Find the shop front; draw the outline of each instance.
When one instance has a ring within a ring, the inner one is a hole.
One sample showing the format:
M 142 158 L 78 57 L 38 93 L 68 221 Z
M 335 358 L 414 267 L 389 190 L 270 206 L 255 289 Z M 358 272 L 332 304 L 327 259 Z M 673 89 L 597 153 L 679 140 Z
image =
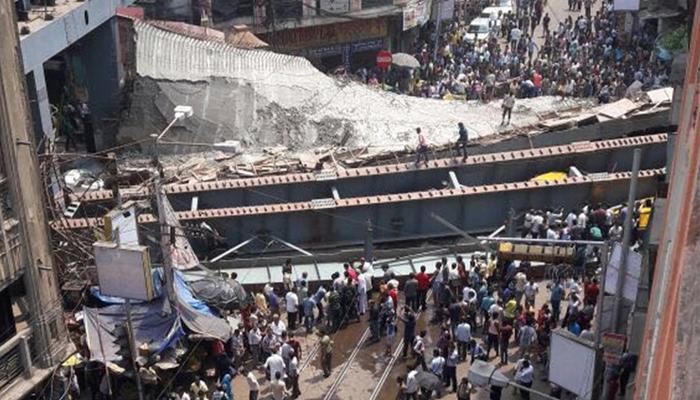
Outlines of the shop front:
M 273 46 L 289 53 L 306 57 L 317 67 L 324 72 L 332 70 L 338 67 L 343 67 L 347 70 L 354 71 L 362 67 L 368 68 L 375 66 L 376 54 L 379 50 L 391 48 L 391 18 L 383 17 L 379 18 L 306 27 L 281 31 L 275 33 Z

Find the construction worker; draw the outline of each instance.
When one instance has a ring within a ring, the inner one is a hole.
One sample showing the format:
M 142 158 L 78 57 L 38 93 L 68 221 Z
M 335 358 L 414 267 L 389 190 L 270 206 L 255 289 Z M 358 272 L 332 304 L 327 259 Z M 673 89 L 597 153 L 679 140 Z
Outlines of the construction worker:
M 321 365 L 323 372 L 324 377 L 328 378 L 331 374 L 331 366 L 333 346 L 334 342 L 330 338 L 328 335 L 324 335 L 320 342 L 321 344 L 320 351 L 321 349 Z
M 342 321 L 342 310 L 341 299 L 339 293 L 335 290 L 332 286 L 328 296 L 328 323 L 330 332 L 335 332 L 340 328 Z
M 652 210 L 652 199 L 645 199 L 638 209 L 638 213 L 639 217 L 637 223 L 637 233 L 636 238 L 638 241 L 643 239 L 644 234 L 646 231 L 649 224 Z

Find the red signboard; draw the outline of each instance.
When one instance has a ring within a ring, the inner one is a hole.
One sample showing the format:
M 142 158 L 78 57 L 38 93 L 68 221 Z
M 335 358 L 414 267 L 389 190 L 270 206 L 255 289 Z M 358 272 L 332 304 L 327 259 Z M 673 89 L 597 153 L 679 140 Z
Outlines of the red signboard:
M 381 68 L 382 69 L 386 69 L 391 65 L 392 61 L 392 54 L 391 52 L 386 50 L 382 50 L 377 53 L 376 61 L 377 67 Z

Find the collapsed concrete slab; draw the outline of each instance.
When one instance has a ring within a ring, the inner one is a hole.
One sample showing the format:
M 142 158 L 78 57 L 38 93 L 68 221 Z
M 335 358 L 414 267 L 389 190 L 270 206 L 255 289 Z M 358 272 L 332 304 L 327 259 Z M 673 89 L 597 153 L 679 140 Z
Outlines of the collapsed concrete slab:
M 254 152 L 265 146 L 282 144 L 292 150 L 302 151 L 329 144 L 356 148 L 369 146 L 389 149 L 415 145 L 415 127 L 422 127 L 432 142 L 440 144 L 456 139 L 456 123 L 464 122 L 473 138 L 499 134 L 507 128 L 500 126 L 500 100 L 488 103 L 426 99 L 390 93 L 358 83 L 329 77 L 316 69 L 306 59 L 262 50 L 239 49 L 227 44 L 197 39 L 166 31 L 140 21 L 134 21 L 137 80 L 131 97 L 131 105 L 122 123 L 120 135 L 122 141 L 142 139 L 164 127 L 172 117 L 172 107 L 177 104 L 192 105 L 195 116 L 174 128 L 171 139 L 186 142 L 210 143 L 228 140 L 240 140 L 248 151 Z M 577 107 L 590 107 L 589 101 L 549 97 L 516 101 L 512 125 L 507 129 L 532 126 L 538 123 L 541 115 Z

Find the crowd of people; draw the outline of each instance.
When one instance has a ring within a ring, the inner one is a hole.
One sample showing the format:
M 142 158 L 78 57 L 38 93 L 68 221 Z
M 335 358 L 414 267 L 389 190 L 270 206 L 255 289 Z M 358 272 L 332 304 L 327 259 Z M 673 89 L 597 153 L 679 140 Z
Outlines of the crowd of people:
M 460 400 L 469 399 L 474 389 L 466 377 L 457 377 L 457 365 L 481 360 L 514 366 L 516 383 L 528 388 L 533 385 L 536 364 L 547 365 L 549 343 L 553 328 L 563 328 L 574 334 L 590 338 L 592 321 L 600 287 L 594 276 L 577 275 L 542 286 L 531 277 L 529 262 L 511 262 L 499 267 L 495 255 L 458 256 L 451 262 L 444 257 L 430 269 L 424 265 L 401 281 L 388 265 L 381 266 L 382 272 L 375 274 L 375 265 L 363 259 L 343 264 L 342 270 L 333 274 L 330 283 L 317 285 L 311 292 L 307 273 L 295 275 L 290 261 L 283 268 L 284 279 L 281 286 L 268 285 L 254 296 L 255 302 L 241 312 L 241 322 L 228 343 L 213 341 L 210 355 L 215 358 L 216 373 L 213 393 L 204 380 L 196 377 L 193 383 L 174 392 L 173 397 L 181 400 L 202 399 L 233 400 L 233 378 L 240 374 L 239 384 L 247 383 L 250 400 L 258 399 L 261 388 L 256 372 L 263 372 L 273 400 L 296 399 L 303 392 L 298 381 L 303 350 L 296 335 L 316 333 L 320 336 L 318 358 L 323 377 L 330 377 L 334 350 L 333 333 L 352 323 L 367 323 L 370 333 L 369 343 L 381 343 L 390 358 L 399 339 L 403 339 L 401 353 L 407 371 L 397 378 L 398 399 L 429 399 L 452 391 Z M 540 237 L 547 218 L 556 223 L 574 218 L 550 210 L 546 212 L 531 211 L 526 214 L 523 232 L 527 237 Z M 580 223 L 593 226 L 599 223 L 600 207 L 586 207 L 582 213 L 576 213 L 573 229 Z M 417 330 L 420 313 L 425 313 L 434 328 Z M 491 399 L 500 399 L 502 387 L 489 387 Z M 547 300 L 542 301 L 539 290 L 547 290 Z M 520 397 L 529 399 L 529 391 L 521 390 Z M 513 347 L 518 347 L 512 360 Z
M 436 26 L 427 24 L 414 47 L 414 53 L 421 66 L 417 69 L 395 68 L 382 77 L 382 71 L 361 69 L 358 73 L 360 79 L 373 86 L 384 79 L 404 93 L 431 98 L 461 98 L 486 101 L 512 94 L 521 99 L 543 95 L 596 98 L 603 104 L 641 89 L 659 88 L 667 84 L 671 60 L 660 58 L 655 49 L 656 30 L 653 26 L 642 23 L 639 29 L 629 34 L 623 34 L 618 31 L 623 14 L 612 12 L 612 1 L 602 0 L 598 7 L 593 0 L 570 0 L 569 10 L 575 12 L 560 21 L 547 5 L 546 0 L 519 0 L 513 4 L 513 11 L 499 14 L 490 20 L 488 36 L 483 40 L 474 40 L 468 31 L 470 19 L 482 10 L 474 9 L 467 15 L 460 8 L 452 21 L 444 22 L 438 38 Z

